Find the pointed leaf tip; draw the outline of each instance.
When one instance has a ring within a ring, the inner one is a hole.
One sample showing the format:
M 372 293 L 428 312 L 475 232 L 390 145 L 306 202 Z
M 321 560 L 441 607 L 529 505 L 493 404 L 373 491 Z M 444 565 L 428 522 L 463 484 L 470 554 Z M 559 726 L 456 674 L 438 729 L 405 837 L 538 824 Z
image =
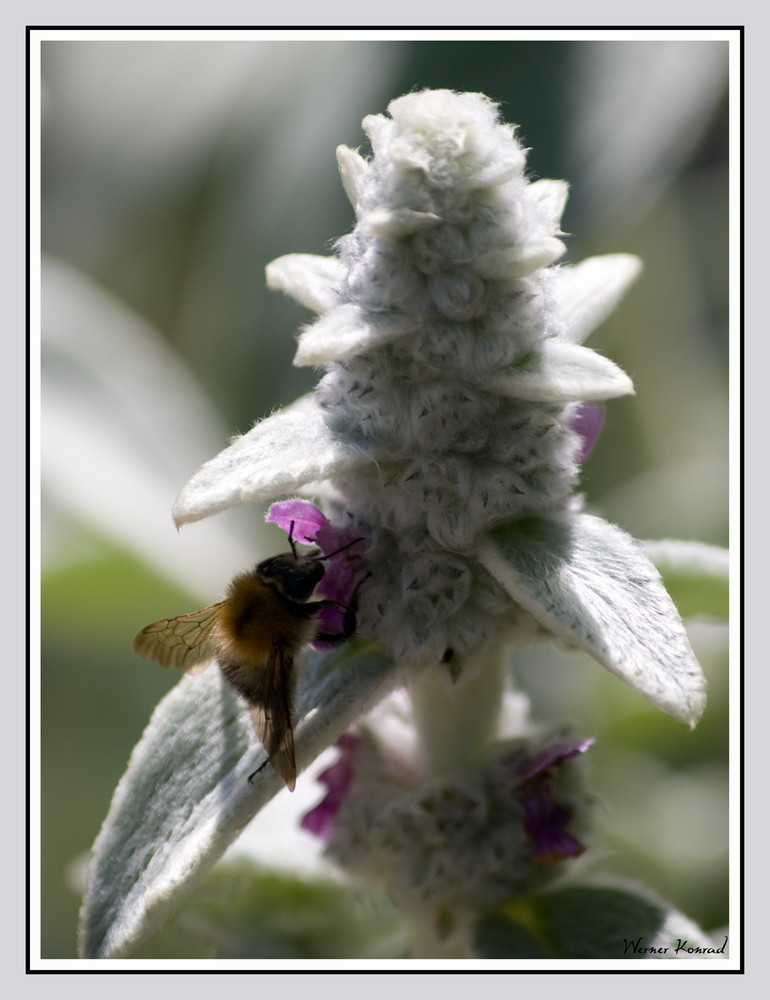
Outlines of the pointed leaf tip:
M 302 305 L 318 314 L 323 314 L 341 302 L 337 289 L 343 282 L 345 275 L 344 265 L 335 257 L 325 257 L 309 254 L 287 254 L 269 263 L 265 268 L 267 286 L 272 290 L 281 291 L 289 295 Z
M 604 400 L 634 393 L 633 383 L 626 373 L 611 360 L 584 346 L 561 340 L 545 341 L 538 353 L 532 355 L 528 363 L 513 368 L 488 380 L 487 386 L 515 398 L 538 402 L 571 402 Z
M 368 171 L 368 163 L 357 151 L 344 145 L 339 145 L 336 151 L 337 164 L 344 190 L 351 204 L 355 208 L 361 195 Z
M 579 344 L 610 315 L 630 286 L 635 282 L 642 269 L 642 261 L 633 254 L 609 254 L 587 258 L 574 266 L 562 267 L 556 275 L 556 295 L 558 314 L 564 325 L 566 339 Z
M 294 366 L 316 366 L 353 357 L 405 336 L 413 331 L 419 322 L 412 317 L 397 313 L 387 313 L 375 316 L 369 315 L 356 304 L 346 303 L 333 310 L 303 330 L 300 336 L 294 362 Z

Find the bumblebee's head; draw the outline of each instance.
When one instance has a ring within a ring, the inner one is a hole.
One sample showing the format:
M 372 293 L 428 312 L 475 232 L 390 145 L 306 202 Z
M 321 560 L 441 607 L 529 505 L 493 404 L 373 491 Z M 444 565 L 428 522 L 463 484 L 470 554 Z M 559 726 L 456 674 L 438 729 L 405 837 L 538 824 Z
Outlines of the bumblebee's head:
M 325 568 L 320 558 L 311 554 L 298 556 L 293 551 L 272 557 L 258 564 L 254 573 L 263 583 L 274 588 L 278 593 L 292 601 L 304 602 L 310 598 L 325 572 Z

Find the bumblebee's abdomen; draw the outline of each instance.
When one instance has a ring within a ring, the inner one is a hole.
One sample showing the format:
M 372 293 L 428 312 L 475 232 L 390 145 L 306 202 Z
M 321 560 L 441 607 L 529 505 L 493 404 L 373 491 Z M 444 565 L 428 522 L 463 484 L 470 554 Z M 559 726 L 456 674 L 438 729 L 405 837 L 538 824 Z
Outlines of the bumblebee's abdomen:
M 218 631 L 220 658 L 251 665 L 254 670 L 264 665 L 273 649 L 280 648 L 290 660 L 304 644 L 312 640 L 316 627 L 303 605 L 290 602 L 280 596 L 274 588 L 261 582 L 252 573 L 235 577 L 230 586 L 220 616 Z

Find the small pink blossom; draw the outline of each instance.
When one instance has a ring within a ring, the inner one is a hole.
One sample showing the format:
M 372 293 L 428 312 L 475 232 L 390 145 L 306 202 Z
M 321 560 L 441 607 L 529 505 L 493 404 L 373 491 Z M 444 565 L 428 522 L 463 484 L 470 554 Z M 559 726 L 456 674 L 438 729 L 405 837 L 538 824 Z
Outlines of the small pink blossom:
M 335 817 L 344 803 L 354 776 L 355 763 L 363 741 L 355 732 L 346 732 L 339 737 L 335 744 L 341 751 L 338 761 L 319 774 L 318 781 L 327 787 L 328 791 L 323 800 L 303 817 L 300 824 L 303 829 L 323 839 L 328 839 L 331 833 Z
M 316 540 L 316 536 L 328 523 L 327 519 L 317 506 L 308 501 L 297 499 L 273 503 L 266 516 L 266 521 L 275 523 L 287 533 L 293 532 L 293 539 L 308 544 L 319 544 Z
M 559 804 L 552 796 L 550 785 L 556 775 L 556 768 L 565 761 L 584 752 L 595 742 L 592 738 L 578 743 L 563 741 L 552 745 L 528 760 L 519 771 L 520 784 L 516 789 L 523 803 L 525 812 L 524 830 L 532 844 L 532 856 L 539 864 L 550 865 L 569 857 L 576 857 L 583 853 L 585 847 L 566 829 L 573 817 L 572 811 Z
M 338 527 L 332 524 L 317 506 L 309 501 L 297 499 L 274 503 L 269 510 L 265 520 L 275 523 L 300 543 L 317 545 L 328 559 L 325 560 L 326 571 L 317 588 L 318 593 L 328 600 L 338 602 L 338 606 L 333 605 L 323 609 L 318 616 L 319 630 L 330 635 L 344 635 L 345 608 L 350 606 L 360 565 L 362 546 L 351 529 Z M 335 644 L 320 640 L 310 644 L 317 649 L 332 648 Z
M 601 403 L 592 401 L 581 402 L 572 417 L 570 422 L 571 428 L 581 436 L 582 443 L 576 458 L 577 463 L 582 463 L 591 453 L 601 431 L 605 417 L 605 408 Z

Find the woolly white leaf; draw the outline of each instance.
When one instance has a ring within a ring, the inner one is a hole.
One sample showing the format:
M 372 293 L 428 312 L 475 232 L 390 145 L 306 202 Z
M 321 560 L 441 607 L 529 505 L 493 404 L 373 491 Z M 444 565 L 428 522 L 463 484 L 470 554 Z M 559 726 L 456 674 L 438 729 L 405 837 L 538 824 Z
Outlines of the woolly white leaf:
M 41 259 L 42 324 L 41 469 L 44 510 L 52 504 L 61 515 L 109 539 L 189 589 L 205 592 L 213 577 L 225 576 L 242 557 L 243 542 L 232 524 L 212 522 L 182 549 L 168 528 L 167 502 L 202 454 L 213 453 L 225 432 L 217 415 L 184 364 L 157 332 L 81 273 L 58 260 Z M 63 527 L 60 544 L 46 536 L 44 559 L 51 563 L 74 556 L 72 532 Z
M 632 254 L 611 254 L 588 258 L 573 267 L 561 267 L 555 276 L 556 284 L 554 291 L 559 319 L 563 321 L 565 338 L 576 343 L 582 343 L 588 335 L 604 321 L 641 272 L 643 262 Z
M 287 254 L 273 261 L 266 266 L 266 280 L 268 288 L 284 292 L 294 298 L 297 302 L 319 314 L 324 313 L 340 303 L 339 296 L 335 288 L 344 280 L 345 268 L 341 261 L 334 257 L 325 257 L 309 254 Z
M 728 936 L 709 935 L 678 910 L 668 909 L 665 922 L 656 935 L 646 944 L 651 950 L 646 957 L 660 955 L 681 960 L 699 959 L 714 960 L 729 958 Z
M 333 435 L 325 423 L 323 414 L 314 397 L 309 395 L 258 423 L 198 470 L 184 488 L 174 504 L 173 515 L 177 526 L 191 522 L 239 504 L 294 492 L 308 482 L 322 480 L 350 469 L 365 460 L 362 455 Z
M 566 249 L 565 245 L 555 237 L 548 236 L 531 243 L 497 248 L 485 252 L 479 255 L 474 265 L 474 270 L 482 277 L 490 279 L 503 279 L 527 276 L 539 268 L 546 267 L 558 260 L 564 253 Z
M 358 306 L 348 303 L 337 308 L 305 329 L 299 337 L 297 351 L 293 362 L 295 366 L 314 366 L 360 354 L 413 331 L 417 321 L 407 316 L 395 314 L 377 316 L 364 314 Z
M 248 775 L 267 759 L 252 733 L 248 710 L 214 667 L 201 677 L 183 678 L 156 709 L 117 788 L 106 820 L 96 841 L 89 866 L 88 887 L 81 914 L 80 945 L 82 957 L 120 957 L 128 954 L 179 906 L 184 896 L 216 861 L 261 807 L 283 788 L 282 779 L 267 765 L 248 783 Z M 396 672 L 393 662 L 370 643 L 353 642 L 330 654 L 309 653 L 300 684 L 295 715 L 295 745 L 298 770 L 302 770 L 360 716 L 396 686 Z
M 586 347 L 554 339 L 545 342 L 540 350 L 530 356 L 526 363 L 488 380 L 488 387 L 494 391 L 504 392 L 512 397 L 537 402 L 563 402 L 606 399 L 634 393 L 633 385 L 630 379 L 614 362 Z
M 359 221 L 364 231 L 392 239 L 397 239 L 418 231 L 435 227 L 443 221 L 436 213 L 416 211 L 407 208 L 389 209 L 379 206 L 368 213 Z
M 705 679 L 689 644 L 681 619 L 654 566 L 630 536 L 598 517 L 582 514 L 564 520 L 533 519 L 516 522 L 495 530 L 483 546 L 479 559 L 513 598 L 559 638 L 582 649 L 664 711 L 694 726 L 705 708 Z
M 571 960 L 586 958 L 686 959 L 695 957 L 722 958 L 721 949 L 724 938 L 717 943 L 679 912 L 647 890 L 630 883 L 603 880 L 593 884 L 576 882 L 551 888 L 531 898 L 529 927 L 525 928 L 504 908 L 482 918 L 474 928 L 474 951 L 482 958 L 530 958 L 547 953 L 551 957 Z M 634 932 L 630 939 L 619 941 L 618 928 L 633 926 Z
M 543 178 L 532 183 L 529 188 L 529 193 L 537 202 L 545 217 L 545 224 L 551 229 L 558 231 L 560 226 L 561 219 L 569 193 L 569 185 L 566 181 Z
M 344 190 L 354 209 L 359 200 L 368 169 L 367 161 L 354 150 L 344 145 L 339 145 L 336 151 L 337 164 Z

